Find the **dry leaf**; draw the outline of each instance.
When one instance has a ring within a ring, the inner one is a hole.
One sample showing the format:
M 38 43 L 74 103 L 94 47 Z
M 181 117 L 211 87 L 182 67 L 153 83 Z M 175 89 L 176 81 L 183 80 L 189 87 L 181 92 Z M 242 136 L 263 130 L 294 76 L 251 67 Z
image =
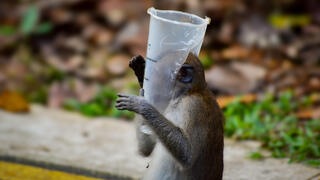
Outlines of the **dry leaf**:
M 253 91 L 259 87 L 264 78 L 266 74 L 266 70 L 262 67 L 251 63 L 243 62 L 233 62 L 229 64 L 216 65 L 211 68 L 205 72 L 206 80 L 208 85 L 211 90 L 215 90 L 219 92 L 233 94 L 245 94 Z
M 305 109 L 301 110 L 294 114 L 299 118 L 302 119 L 315 119 L 320 118 L 320 107 L 316 108 L 310 109 Z
M 230 103 L 234 102 L 237 97 L 238 96 L 222 96 L 220 97 L 217 98 L 218 105 L 219 103 L 220 108 L 224 108 L 230 104 Z M 249 103 L 257 100 L 257 96 L 254 94 L 247 94 L 240 97 L 240 102 L 245 103 Z
M 67 98 L 73 97 L 72 94 L 73 96 L 69 83 L 65 81 L 63 82 L 56 82 L 51 85 L 48 96 L 48 106 L 51 108 L 56 108 L 60 107 Z
M 28 103 L 21 94 L 17 93 L 18 92 L 7 91 L 3 91 L 0 95 L 0 108 L 12 112 L 29 112 L 30 108 Z
M 85 26 L 83 31 L 82 34 L 84 38 L 89 40 L 98 45 L 105 45 L 109 43 L 113 40 L 114 35 L 112 31 L 104 27 L 94 24 L 90 24 L 87 26 Z
M 130 57 L 129 57 L 125 55 L 120 54 L 113 57 L 107 61 L 106 66 L 107 72 L 113 75 L 121 75 L 125 73 L 128 70 Z
M 99 30 L 95 32 L 92 37 L 92 41 L 97 44 L 100 45 L 105 45 L 111 42 L 113 38 L 113 33 L 111 31 L 107 30 Z
M 75 17 L 74 16 L 71 12 L 66 9 L 62 8 L 58 9 L 50 10 L 49 15 L 52 21 L 58 24 L 69 23 L 67 22 L 73 21 L 71 20 Z
M 238 45 L 235 45 L 222 51 L 222 53 L 221 53 L 223 58 L 228 59 L 244 59 L 248 58 L 250 53 L 249 50 L 243 47 Z

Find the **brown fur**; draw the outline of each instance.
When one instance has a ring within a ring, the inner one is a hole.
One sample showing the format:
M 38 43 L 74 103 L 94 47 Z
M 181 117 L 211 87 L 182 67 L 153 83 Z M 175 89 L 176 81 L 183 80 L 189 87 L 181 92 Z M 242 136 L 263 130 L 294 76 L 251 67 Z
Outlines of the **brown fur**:
M 144 179 L 151 180 L 221 180 L 223 171 L 223 115 L 212 93 L 207 87 L 204 76 L 204 71 L 200 61 L 196 56 L 189 54 L 185 63 L 191 65 L 194 70 L 192 83 L 184 83 L 176 80 L 172 98 L 166 110 L 163 115 L 161 114 L 142 97 L 121 95 L 117 103 L 117 108 L 130 110 L 142 115 L 144 119 L 143 122 L 148 125 L 151 129 L 158 142 L 156 146 L 154 146 L 155 141 L 146 141 L 151 135 L 138 134 L 140 149 L 149 154 L 152 152 L 152 161 Z

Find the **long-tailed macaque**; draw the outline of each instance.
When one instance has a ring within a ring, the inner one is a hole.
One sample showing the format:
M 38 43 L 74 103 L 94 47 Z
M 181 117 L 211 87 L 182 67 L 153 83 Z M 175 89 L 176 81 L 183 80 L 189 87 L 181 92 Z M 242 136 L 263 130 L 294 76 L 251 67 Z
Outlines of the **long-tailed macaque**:
M 190 53 L 184 63 L 175 77 L 173 95 L 163 115 L 142 96 L 136 96 L 120 94 L 117 100 L 116 107 L 120 110 L 127 110 L 132 111 L 142 116 L 137 132 L 137 136 L 139 141 L 139 149 L 141 154 L 147 156 L 152 154 L 152 160 L 149 168 L 144 177 L 147 180 L 221 180 L 223 172 L 223 150 L 224 146 L 223 131 L 224 117 L 212 93 L 207 87 L 204 74 L 204 70 L 201 63 L 197 57 Z M 135 56 L 130 63 L 130 67 L 134 69 L 141 86 L 142 86 L 143 78 L 144 60 L 142 56 Z M 151 134 L 146 129 L 151 128 Z

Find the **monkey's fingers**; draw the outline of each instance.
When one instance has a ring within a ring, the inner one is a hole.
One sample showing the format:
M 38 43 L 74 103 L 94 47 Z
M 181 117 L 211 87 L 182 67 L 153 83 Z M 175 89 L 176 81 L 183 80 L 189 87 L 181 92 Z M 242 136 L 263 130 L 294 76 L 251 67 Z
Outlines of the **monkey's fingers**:
M 116 108 L 120 110 L 124 110 L 128 109 L 128 107 L 127 102 L 119 102 L 118 104 L 118 101 L 115 105 Z
M 129 97 L 129 95 L 127 95 L 119 93 L 118 96 L 119 97 Z
M 118 104 L 117 102 L 115 106 L 118 107 L 126 106 L 127 104 L 127 102 L 119 102 Z
M 130 99 L 127 97 L 119 97 L 116 101 L 116 103 L 124 102 L 128 102 Z
M 136 108 L 133 107 L 133 106 L 126 104 L 121 104 L 114 106 L 119 110 L 126 110 L 130 111 L 137 112 Z
M 141 88 L 139 93 L 139 97 L 140 96 L 144 97 L 144 90 L 145 89 Z
M 119 110 L 128 110 L 126 106 L 114 106 Z

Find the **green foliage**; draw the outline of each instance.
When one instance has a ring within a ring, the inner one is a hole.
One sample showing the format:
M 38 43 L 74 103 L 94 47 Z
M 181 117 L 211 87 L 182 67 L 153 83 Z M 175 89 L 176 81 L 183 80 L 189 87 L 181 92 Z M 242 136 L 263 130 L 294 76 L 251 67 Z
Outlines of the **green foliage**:
M 310 159 L 312 160 L 307 160 L 306 163 L 313 166 L 320 166 L 320 159 Z
M 206 69 L 212 66 L 214 62 L 213 61 L 210 57 L 210 56 L 206 54 L 202 56 L 201 55 L 200 60 L 204 68 Z
M 261 160 L 265 157 L 259 152 L 252 152 L 249 157 L 252 159 L 259 160 Z
M 38 87 L 37 90 L 35 90 L 31 92 L 27 95 L 27 98 L 29 102 L 44 104 L 48 103 L 47 102 L 48 92 L 46 91 L 48 91 L 46 87 L 44 86 L 40 87 Z
M 39 24 L 35 30 L 34 32 L 37 34 L 45 34 L 51 32 L 53 28 L 53 24 L 49 22 L 46 22 Z
M 7 25 L 4 25 L 0 26 L 0 35 L 7 36 L 8 36 L 12 35 L 16 33 L 16 28 L 12 26 Z
M 8 36 L 13 35 L 14 35 L 18 32 L 25 36 L 33 34 L 45 34 L 51 32 L 53 28 L 53 24 L 49 22 L 44 22 L 39 24 L 40 14 L 39 10 L 38 8 L 34 6 L 30 6 L 27 10 L 23 15 L 20 22 L 19 27 L 17 27 L 9 25 L 1 25 L 0 28 L 0 35 Z
M 39 11 L 37 7 L 32 6 L 28 8 L 28 9 L 25 13 L 21 21 L 20 27 L 20 31 L 24 34 L 26 35 L 31 33 L 34 29 L 38 21 L 39 17 Z
M 252 139 L 262 141 L 264 146 L 268 149 L 272 151 L 272 157 L 290 157 L 290 162 L 297 161 L 303 161 L 312 165 L 319 165 L 320 159 L 320 119 L 316 119 L 305 121 L 299 121 L 299 119 L 292 114 L 299 106 L 299 104 L 304 104 L 306 100 L 299 101 L 293 98 L 293 94 L 291 91 L 287 91 L 276 98 L 271 94 L 266 95 L 261 101 L 247 104 L 242 104 L 237 100 L 233 103 L 229 105 L 223 110 L 226 118 L 225 131 L 225 136 L 234 137 L 238 139 Z M 255 158 L 259 156 L 255 154 L 251 156 Z
M 269 21 L 274 27 L 282 29 L 284 28 L 288 28 L 296 26 L 304 26 L 310 24 L 311 20 L 311 19 L 309 16 L 305 15 L 291 15 L 277 14 L 273 14 L 269 16 Z
M 59 81 L 63 80 L 66 76 L 66 73 L 61 71 L 54 67 L 50 66 L 48 66 L 44 74 L 44 77 L 48 83 L 53 83 L 51 82 Z
M 132 119 L 134 117 L 134 113 L 127 111 L 120 111 L 118 110 L 114 107 L 116 99 L 117 99 L 117 95 L 115 91 L 109 88 L 102 88 L 99 93 L 98 92 L 95 98 L 94 98 L 90 101 L 86 103 L 82 103 L 76 100 L 72 99 L 67 100 L 64 104 L 64 108 L 71 110 L 78 111 L 87 116 L 93 117 L 96 116 L 104 116 L 119 117 L 123 117 L 128 119 Z

